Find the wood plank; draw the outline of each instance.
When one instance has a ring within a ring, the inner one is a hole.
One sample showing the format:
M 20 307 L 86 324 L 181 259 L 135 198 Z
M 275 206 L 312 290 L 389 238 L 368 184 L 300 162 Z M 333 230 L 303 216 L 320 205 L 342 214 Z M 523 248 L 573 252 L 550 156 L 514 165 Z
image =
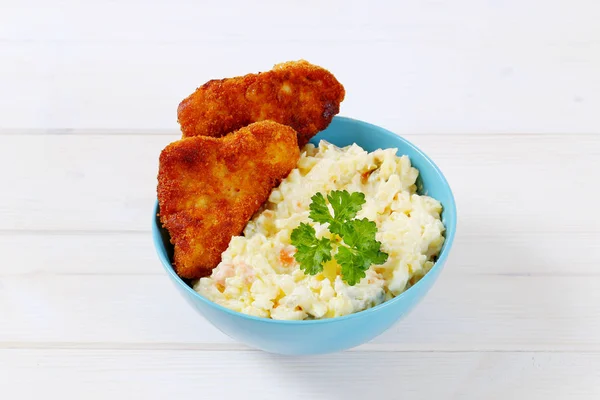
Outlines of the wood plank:
M 281 61 L 304 58 L 330 68 L 346 86 L 348 94 L 342 108 L 343 114 L 384 124 L 401 133 L 525 132 L 558 133 L 600 133 L 600 124 L 595 114 L 600 105 L 600 77 L 597 72 L 600 61 L 600 34 L 593 0 L 570 2 L 568 6 L 539 0 L 523 5 L 516 0 L 506 1 L 500 5 L 465 0 L 448 4 L 425 2 L 410 4 L 347 3 L 340 0 L 318 5 L 318 14 L 301 2 L 292 4 L 270 1 L 257 15 L 250 4 L 220 2 L 202 7 L 190 2 L 173 7 L 166 3 L 130 1 L 99 5 L 68 1 L 56 8 L 38 1 L 13 3 L 0 15 L 0 73 L 7 75 L 0 99 L 0 128 L 119 128 L 176 129 L 176 105 L 200 83 L 216 78 L 264 70 Z
M 76 0 L 62 0 L 60 10 L 40 0 L 27 0 L 8 6 L 1 18 L 0 37 L 6 41 L 89 43 L 192 43 L 241 39 L 284 42 L 297 40 L 335 42 L 353 40 L 367 42 L 393 40 L 394 36 L 385 35 L 383 29 L 393 29 L 395 34 L 415 32 L 424 34 L 414 39 L 444 41 L 459 38 L 475 42 L 490 38 L 495 43 L 505 40 L 523 41 L 538 40 L 542 42 L 571 43 L 591 42 L 597 34 L 593 12 L 583 13 L 594 0 L 574 0 L 569 8 L 557 3 L 549 3 L 538 0 L 529 1 L 520 14 L 515 14 L 513 8 L 523 4 L 516 0 L 505 1 L 501 6 L 464 0 L 458 0 L 451 4 L 412 3 L 400 5 L 354 3 L 349 5 L 343 0 L 332 0 L 323 5 L 319 13 L 299 2 L 283 5 L 276 0 L 263 0 L 264 8 L 261 13 L 254 13 L 255 8 L 245 3 L 226 1 L 208 4 L 200 10 L 191 2 L 180 2 L 176 8 L 165 2 L 145 2 L 138 0 L 124 0 L 117 3 L 83 5 Z M 489 37 L 472 37 L 473 33 L 485 26 Z M 537 29 L 532 31 L 528 25 L 532 16 L 537 16 Z M 277 35 L 267 34 L 270 27 L 285 27 Z M 29 19 L 33 24 L 24 26 L 18 24 L 18 19 Z M 134 21 L 138 29 L 132 29 L 131 17 L 137 13 L 140 18 Z M 102 21 L 112 23 L 112 30 L 106 30 Z M 300 32 L 295 28 L 310 26 L 311 30 Z M 322 35 L 335 30 L 345 35 Z M 508 22 L 514 23 L 509 31 L 504 24 Z M 285 20 L 279 18 L 283 10 L 287 15 Z M 506 31 L 508 36 L 498 36 L 499 31 Z M 197 25 L 198 17 L 203 17 L 203 24 Z M 335 13 L 336 18 L 333 24 L 330 15 Z M 229 23 L 223 25 L 223 18 L 229 18 Z M 80 19 L 70 19 L 71 15 L 78 15 Z M 246 30 L 254 22 L 254 30 Z M 139 4 L 146 4 L 146 8 L 140 9 Z M 363 20 L 357 21 L 356 16 L 362 16 Z M 236 3 L 233 9 L 230 3 Z
M 68 399 L 104 399 L 114 397 L 154 399 L 199 397 L 213 399 L 230 399 L 260 394 L 261 399 L 295 399 L 318 398 L 347 399 L 381 398 L 450 399 L 592 399 L 600 396 L 600 354 L 523 352 L 511 353 L 351 352 L 315 357 L 281 357 L 260 352 L 183 351 L 49 350 L 0 350 L 0 374 L 3 378 L 3 390 L 17 399 L 59 396 Z
M 0 166 L 6 171 L 15 171 L 5 177 L 5 188 L 10 195 L 0 201 L 0 209 L 3 215 L 0 229 L 100 230 L 149 231 L 154 207 L 158 156 L 163 147 L 177 137 L 113 136 L 87 136 L 83 137 L 43 136 L 8 136 L 0 138 Z
M 153 247 L 152 238 L 149 232 L 137 233 L 103 232 L 25 232 L 0 233 L 0 254 L 3 254 L 5 262 L 0 265 L 0 275 L 28 275 L 26 276 L 61 274 L 84 275 L 133 274 L 137 276 L 147 274 L 164 274 Z
M 513 351 L 600 351 L 600 311 L 597 306 L 600 300 L 600 277 L 529 277 L 470 275 L 455 276 L 449 268 L 420 306 L 404 320 L 368 345 L 367 349 L 450 351 L 508 350 Z M 203 347 L 207 344 L 231 345 L 236 349 L 241 348 L 211 326 L 180 298 L 166 276 L 152 275 L 60 276 L 39 274 L 34 276 L 0 276 L 0 307 L 3 311 L 0 347 L 55 346 L 111 347 L 134 348 L 138 346 L 171 349 Z
M 508 236 L 515 232 L 528 233 L 562 232 L 569 235 L 574 232 L 596 234 L 600 225 L 600 214 L 594 212 L 600 191 L 598 185 L 590 184 L 589 174 L 598 170 L 600 154 L 600 136 L 572 135 L 544 136 L 537 135 L 513 136 L 429 135 L 408 135 L 408 139 L 413 141 L 433 158 L 448 178 L 456 197 L 459 215 L 459 230 L 471 237 L 491 235 Z M 45 135 L 41 136 L 0 136 L 0 169 L 5 172 L 4 190 L 11 195 L 0 196 L 0 230 L 72 230 L 149 231 L 155 194 L 158 156 L 162 148 L 178 136 L 111 135 L 107 136 Z
M 11 232 L 0 233 L 0 249 L 4 262 L 0 263 L 0 275 L 24 275 L 30 277 L 38 275 L 79 275 L 130 274 L 139 275 L 164 273 L 156 255 L 150 232 L 133 233 L 109 232 Z M 476 234 L 460 230 L 458 234 L 447 266 L 453 275 L 556 276 L 600 276 L 597 262 L 600 258 L 597 233 L 527 232 L 518 231 L 492 232 Z

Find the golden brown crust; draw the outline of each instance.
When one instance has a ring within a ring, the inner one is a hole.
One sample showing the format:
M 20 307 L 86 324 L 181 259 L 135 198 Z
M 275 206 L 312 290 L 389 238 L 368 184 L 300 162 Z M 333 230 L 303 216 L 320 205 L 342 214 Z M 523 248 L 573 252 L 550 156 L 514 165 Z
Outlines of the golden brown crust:
M 262 121 L 250 125 L 222 138 L 217 138 L 202 136 L 186 138 L 169 144 L 161 153 L 159 161 L 158 186 L 157 190 L 162 224 L 169 231 L 174 248 L 174 264 L 176 272 L 183 278 L 198 278 L 206 275 L 221 261 L 221 253 L 227 248 L 232 236 L 239 235 L 251 217 L 268 198 L 272 190 L 296 166 L 299 156 L 296 132 L 290 127 L 270 121 Z
M 339 107 L 345 96 L 344 88 L 329 71 L 302 60 L 278 64 L 270 71 L 238 77 L 209 81 L 181 102 L 178 108 L 178 118 L 184 137 L 199 136 L 207 136 L 220 137 L 256 121 L 271 120 L 290 126 L 297 131 L 299 145 L 303 146 L 318 132 L 325 129 L 339 111 Z

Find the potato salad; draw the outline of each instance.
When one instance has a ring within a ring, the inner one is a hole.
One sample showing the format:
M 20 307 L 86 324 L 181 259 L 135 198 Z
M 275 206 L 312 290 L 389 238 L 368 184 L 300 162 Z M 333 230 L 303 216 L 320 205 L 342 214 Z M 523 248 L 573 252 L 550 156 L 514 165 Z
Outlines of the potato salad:
M 233 237 L 219 264 L 209 276 L 195 281 L 193 287 L 197 292 L 211 301 L 233 310 L 255 316 L 283 320 L 319 319 L 336 317 L 358 312 L 380 304 L 400 294 L 412 286 L 432 268 L 444 242 L 444 227 L 440 215 L 442 207 L 438 200 L 416 193 L 417 168 L 412 167 L 408 156 L 399 156 L 394 148 L 368 152 L 355 144 L 341 148 L 322 140 L 317 148 L 310 143 L 304 147 L 297 165 L 271 194 L 268 200 L 247 225 L 242 236 Z M 335 257 L 342 244 L 337 240 L 331 239 L 332 258 L 323 263 L 321 272 L 311 275 L 302 270 L 295 256 L 297 249 L 292 245 L 291 234 L 301 224 L 311 224 L 317 238 L 331 238 L 327 223 L 317 223 L 309 218 L 311 199 L 316 193 L 326 194 L 339 190 L 364 193 L 364 203 L 355 218 L 365 218 L 377 225 L 376 240 L 381 243 L 381 251 L 388 255 L 384 263 L 367 266 L 363 277 L 353 286 L 342 279 L 341 268 Z

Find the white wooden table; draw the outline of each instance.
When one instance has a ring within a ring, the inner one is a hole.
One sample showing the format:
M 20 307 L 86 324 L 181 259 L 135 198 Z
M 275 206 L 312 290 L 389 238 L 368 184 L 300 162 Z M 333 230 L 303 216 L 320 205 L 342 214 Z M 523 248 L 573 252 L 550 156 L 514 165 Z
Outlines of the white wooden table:
M 223 399 L 246 398 L 275 399 L 389 399 L 598 399 L 600 395 L 600 38 L 600 6 L 597 1 L 482 1 L 374 2 L 352 1 L 186 2 L 123 1 L 91 2 L 1 1 L 0 24 L 0 399 L 64 398 L 69 399 Z M 158 153 L 177 136 L 176 109 L 179 101 L 205 80 L 269 69 L 274 63 L 301 58 L 325 66 L 335 73 L 348 90 L 341 114 L 380 124 L 415 142 L 439 164 L 454 188 L 459 210 L 459 232 L 447 268 L 428 297 L 407 319 L 371 343 L 341 354 L 301 358 L 280 357 L 251 350 L 227 338 L 191 310 L 171 285 L 155 255 L 150 236 Z

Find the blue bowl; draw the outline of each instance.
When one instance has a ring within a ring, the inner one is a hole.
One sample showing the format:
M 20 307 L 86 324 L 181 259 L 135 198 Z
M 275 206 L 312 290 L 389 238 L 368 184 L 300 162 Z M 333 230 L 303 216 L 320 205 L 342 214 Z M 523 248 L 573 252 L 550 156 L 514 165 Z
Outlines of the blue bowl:
M 153 219 L 153 240 L 160 259 L 169 277 L 177 289 L 190 305 L 221 331 L 232 338 L 249 346 L 269 352 L 292 355 L 301 355 L 330 353 L 354 347 L 369 341 L 384 332 L 412 310 L 428 292 L 438 277 L 445 264 L 455 236 L 457 219 L 455 201 L 448 183 L 438 167 L 417 147 L 386 129 L 360 121 L 342 117 L 335 117 L 329 127 L 314 137 L 311 142 L 317 145 L 321 138 L 340 147 L 356 143 L 369 152 L 381 148 L 398 148 L 398 155 L 408 155 L 412 164 L 420 172 L 417 184 L 420 193 L 430 195 L 443 204 L 442 219 L 446 227 L 445 242 L 435 265 L 420 281 L 399 296 L 370 309 L 346 316 L 320 320 L 294 321 L 282 321 L 250 316 L 228 309 L 210 301 L 196 292 L 174 272 L 171 264 L 172 250 L 168 233 L 162 228 L 158 219 L 158 203 L 155 207 Z

